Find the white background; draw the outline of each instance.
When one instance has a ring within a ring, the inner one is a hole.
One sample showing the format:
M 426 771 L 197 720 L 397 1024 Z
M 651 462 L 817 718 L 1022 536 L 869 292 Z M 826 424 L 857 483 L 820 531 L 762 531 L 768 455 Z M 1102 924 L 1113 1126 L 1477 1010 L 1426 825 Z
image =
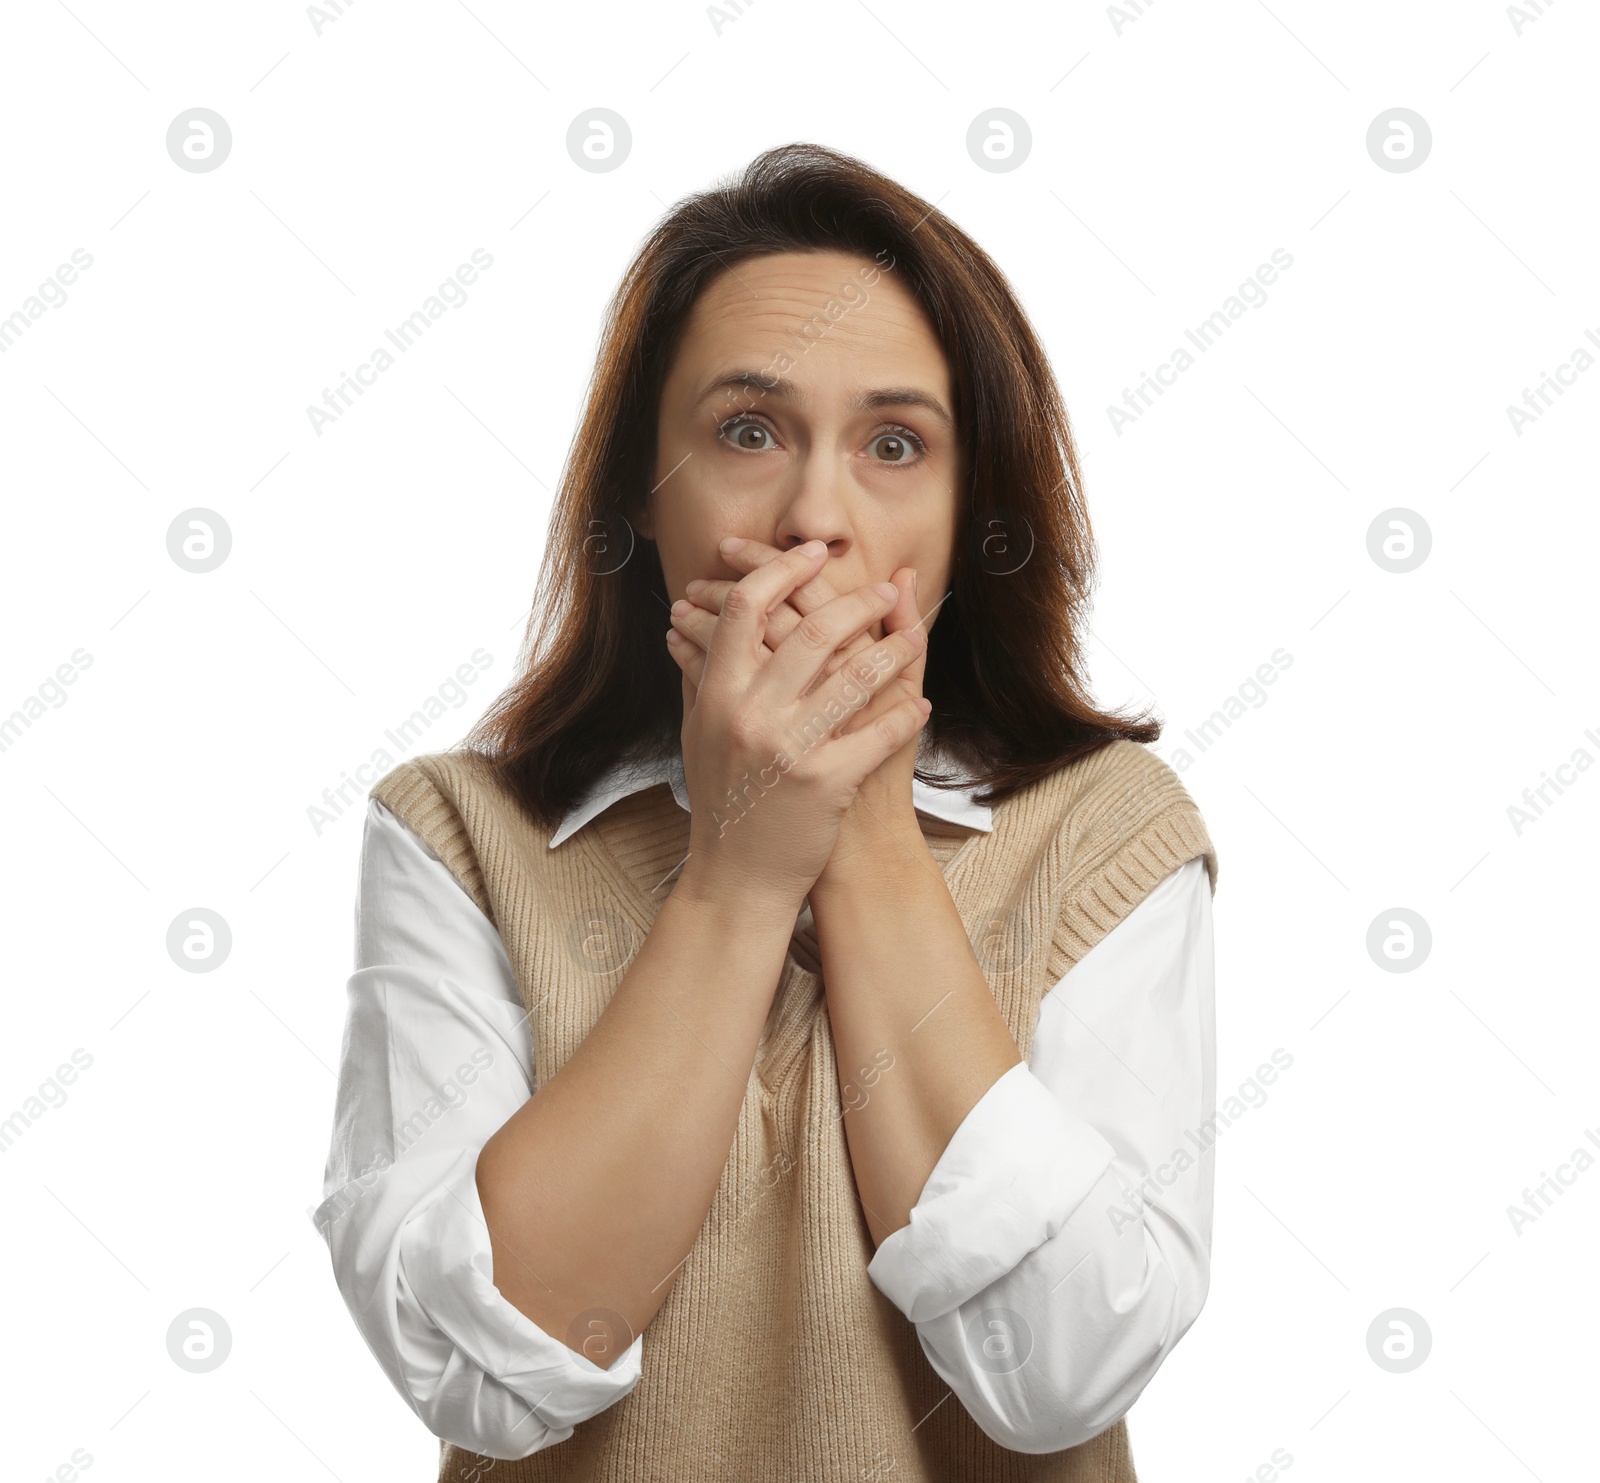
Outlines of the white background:
M 23 706 L 79 648 L 93 661 L 0 754 L 9 953 L 0 1118 L 11 1116 L 80 1047 L 93 1064 L 3 1152 L 8 1475 L 43 1479 L 81 1447 L 104 1478 L 432 1479 L 437 1445 L 389 1386 L 344 1311 L 307 1209 L 320 1199 L 350 952 L 360 806 L 318 830 L 308 812 L 482 646 L 494 664 L 425 738 L 428 751 L 456 741 L 510 676 L 606 301 L 657 216 L 776 143 L 811 139 L 855 154 L 945 210 L 1001 264 L 1041 333 L 1073 417 L 1103 566 L 1090 648 L 1099 700 L 1160 708 L 1166 757 L 1281 647 L 1293 662 L 1183 774 L 1217 841 L 1218 1093 L 1232 1091 L 1280 1046 L 1294 1064 L 1219 1142 L 1214 1275 L 1207 1307 L 1128 1418 L 1141 1483 L 1245 1479 L 1283 1448 L 1292 1479 L 1571 1479 L 1592 1474 L 1598 1165 L 1518 1235 L 1506 1210 L 1600 1129 L 1593 922 L 1600 768 L 1588 770 L 1519 834 L 1506 810 L 1579 748 L 1600 759 L 1593 629 L 1598 365 L 1518 435 L 1505 410 L 1599 331 L 1593 9 L 1562 3 L 1519 25 L 1500 4 L 1158 3 L 1115 22 L 1101 6 L 761 3 L 717 26 L 700 5 L 355 4 L 320 30 L 299 6 L 18 1 L 6 8 L 0 320 L 80 248 L 94 264 L 0 355 L 0 481 L 7 497 L 0 718 Z M 478 248 L 494 256 L 468 297 L 319 437 L 305 411 Z M 1294 265 L 1143 417 L 1118 433 L 1106 412 L 1279 247 Z M 165 152 L 168 124 L 198 105 L 229 121 L 233 152 L 215 172 L 186 173 Z M 228 921 L 233 950 L 214 973 L 181 972 L 164 947 L 170 922 L 200 905 Z M 566 153 L 568 125 L 598 105 L 629 121 L 633 153 L 615 172 L 585 173 Z M 233 1334 L 227 1362 L 196 1376 L 168 1359 L 167 1326 L 194 1306 L 221 1313 Z M 212 574 L 185 572 L 167 554 L 168 525 L 194 505 L 225 517 L 233 552 Z M 1385 973 L 1366 952 L 1368 924 L 1397 905 L 1427 920 L 1433 950 L 1414 972 Z M 1433 150 L 1419 170 L 1386 172 L 1366 152 L 1368 124 L 1398 106 L 1429 121 Z M 1028 121 L 1033 150 L 1018 170 L 985 172 L 966 153 L 968 125 L 998 106 Z M 1433 534 L 1427 561 L 1396 575 L 1368 555 L 1367 527 L 1391 506 L 1416 511 Z M 1395 1375 L 1368 1357 L 1368 1325 L 1392 1307 L 1422 1315 L 1433 1338 L 1425 1363 Z

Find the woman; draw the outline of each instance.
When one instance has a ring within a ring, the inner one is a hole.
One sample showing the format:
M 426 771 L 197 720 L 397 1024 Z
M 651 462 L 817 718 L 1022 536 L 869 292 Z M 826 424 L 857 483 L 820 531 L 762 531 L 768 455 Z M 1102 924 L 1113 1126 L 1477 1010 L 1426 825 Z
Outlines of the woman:
M 1134 1479 L 1124 1414 L 1201 1309 L 1209 1277 L 1214 1079 L 1210 912 L 1217 862 L 1201 816 L 1171 770 L 1146 748 L 1159 724 L 1098 711 L 1085 695 L 1079 650 L 1093 554 L 1069 428 L 1039 345 L 998 269 L 951 221 L 861 162 L 811 145 L 763 153 L 731 185 L 685 200 L 656 228 L 619 289 L 545 558 L 529 663 L 462 749 L 404 761 L 373 787 L 363 846 L 357 945 L 332 1150 L 318 1219 L 346 1302 L 386 1373 L 441 1442 L 441 1479 Z

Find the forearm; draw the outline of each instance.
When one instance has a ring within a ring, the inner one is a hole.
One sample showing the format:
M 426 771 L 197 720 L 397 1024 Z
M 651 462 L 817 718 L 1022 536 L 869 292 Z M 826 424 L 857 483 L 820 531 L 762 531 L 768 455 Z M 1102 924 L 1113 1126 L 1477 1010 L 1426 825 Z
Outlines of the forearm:
M 794 925 L 793 911 L 692 888 L 681 878 L 604 1011 L 569 1059 L 488 1141 L 477 1163 L 477 1184 L 491 1238 L 495 1284 L 508 1300 L 546 1331 L 606 1369 L 656 1314 L 703 1224 L 726 1163 L 761 1033 Z M 589 1308 L 619 1314 L 631 1330 L 609 1345 L 595 1331 L 569 1332 L 575 1318 Z
M 841 1086 L 843 1118 L 855 1179 L 875 1245 L 906 1224 L 927 1180 L 960 1123 L 1000 1076 L 1023 1059 L 970 948 L 967 931 L 936 863 L 920 837 L 884 822 L 853 841 L 844 856 L 830 860 L 828 878 L 811 892 Z

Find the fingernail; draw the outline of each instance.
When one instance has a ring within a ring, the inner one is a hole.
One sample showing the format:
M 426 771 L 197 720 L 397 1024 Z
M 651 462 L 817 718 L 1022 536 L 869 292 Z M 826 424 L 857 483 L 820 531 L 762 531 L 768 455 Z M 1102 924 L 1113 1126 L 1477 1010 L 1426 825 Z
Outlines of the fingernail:
M 746 544 L 745 538 L 729 537 L 722 540 L 719 544 L 719 549 L 730 554 L 735 553 Z
M 918 589 L 918 582 L 916 570 L 914 568 L 912 572 L 913 580 L 913 589 L 914 597 L 917 593 Z
M 892 600 L 898 597 L 898 589 L 891 583 L 885 582 L 873 583 L 873 590 L 881 597 L 887 600 Z
M 809 540 L 799 548 L 800 554 L 810 557 L 826 553 L 826 544 L 820 540 Z
M 666 640 L 669 645 L 675 643 L 682 641 L 681 635 L 679 635 L 675 629 L 669 629 L 666 633 Z
M 680 599 L 673 603 L 671 609 L 672 615 L 676 615 L 688 613 L 694 606 L 686 600 Z
M 685 590 L 687 594 L 692 594 L 699 590 L 703 589 L 707 584 L 704 579 L 696 579 L 687 583 Z

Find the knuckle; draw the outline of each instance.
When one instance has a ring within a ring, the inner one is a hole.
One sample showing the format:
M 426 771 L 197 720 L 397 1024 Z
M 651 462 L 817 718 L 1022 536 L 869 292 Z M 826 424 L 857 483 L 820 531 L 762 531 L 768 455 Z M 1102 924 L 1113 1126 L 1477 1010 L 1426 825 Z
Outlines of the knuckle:
M 737 584 L 728 590 L 723 601 L 723 615 L 739 619 L 747 617 L 754 611 L 754 601 L 747 589 Z
M 831 634 L 828 625 L 813 615 L 805 615 L 794 626 L 794 632 L 807 648 L 822 649 L 830 646 Z
M 873 683 L 893 675 L 900 666 L 893 647 L 887 644 L 879 644 L 854 657 L 852 662 L 861 666 L 863 683 Z
M 869 687 L 878 679 L 880 671 L 878 666 L 869 655 L 859 654 L 849 658 L 841 668 L 846 679 L 862 687 Z
M 759 750 L 767 733 L 767 718 L 756 708 L 749 706 L 741 706 L 733 712 L 729 719 L 727 733 L 730 742 L 735 749 L 744 752 Z
M 794 781 L 804 790 L 815 790 L 819 785 L 827 781 L 827 774 L 822 770 L 814 751 L 808 751 L 796 756 L 786 776 Z

